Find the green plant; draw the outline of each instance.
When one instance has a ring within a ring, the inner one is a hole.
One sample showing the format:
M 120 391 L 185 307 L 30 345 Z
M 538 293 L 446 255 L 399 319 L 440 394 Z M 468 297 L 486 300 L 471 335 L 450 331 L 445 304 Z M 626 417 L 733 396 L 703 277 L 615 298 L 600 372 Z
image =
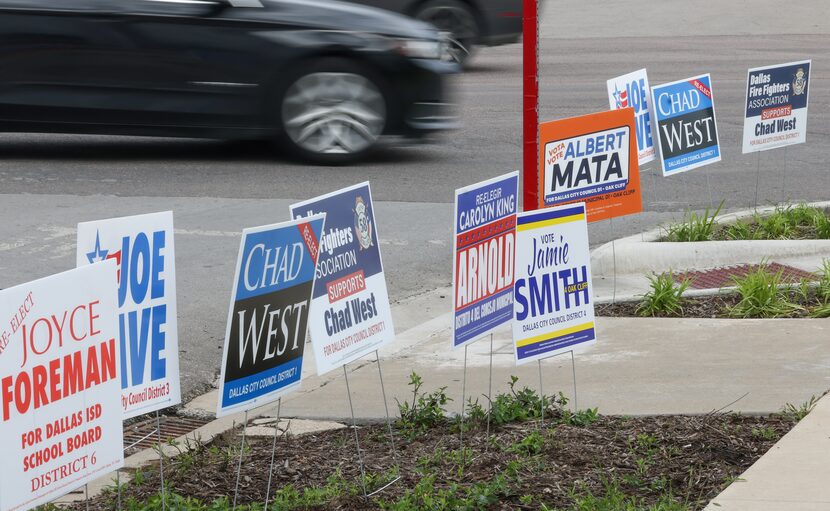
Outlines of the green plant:
M 630 496 L 623 492 L 618 482 L 606 483 L 604 493 L 597 495 L 590 493 L 572 496 L 573 503 L 569 511 L 689 511 L 693 508 L 688 505 L 677 501 L 670 492 L 663 491 L 653 503 L 648 503 L 645 499 L 641 499 L 635 496 Z M 540 508 L 544 511 L 554 511 L 554 509 L 544 505 Z
M 751 433 L 753 437 L 765 440 L 773 440 L 777 437 L 777 433 L 773 428 L 769 427 L 765 427 L 761 428 L 752 428 Z
M 782 412 L 782 415 L 795 422 L 799 422 L 811 412 L 818 402 L 817 396 L 811 396 L 811 398 L 805 402 L 799 405 L 794 405 L 790 403 L 786 404 Z
M 724 204 L 723 200 L 716 210 L 710 214 L 709 208 L 701 215 L 695 212 L 688 211 L 684 214 L 684 218 L 680 223 L 669 225 L 666 231 L 665 240 L 673 242 L 688 242 L 707 241 L 712 239 L 714 230 L 715 221 L 721 210 Z
M 562 409 L 567 403 L 567 398 L 560 392 L 557 397 L 541 396 L 534 390 L 527 387 L 517 390 L 518 377 L 512 375 L 509 384 L 510 392 L 506 394 L 498 394 L 492 402 L 491 407 L 491 423 L 497 426 L 513 422 L 537 419 L 541 417 L 543 407 L 545 415 L 550 416 Z
M 675 281 L 673 274 L 670 272 L 666 274 L 647 276 L 650 283 L 650 290 L 644 294 L 640 303 L 637 309 L 637 314 L 641 316 L 675 316 L 682 315 L 683 295 L 689 285 L 689 279 L 684 279 L 679 283 Z
M 598 420 L 599 418 L 598 408 L 591 408 L 583 410 L 579 410 L 575 412 L 568 410 L 562 410 L 562 416 L 560 420 L 561 423 L 569 426 L 584 427 L 592 424 Z
M 446 411 L 444 407 L 451 400 L 446 394 L 446 385 L 428 394 L 420 392 L 423 382 L 421 377 L 413 371 L 410 376 L 409 385 L 413 388 L 412 403 L 397 401 L 400 415 L 398 426 L 404 435 L 410 439 L 424 432 L 428 429 L 446 420 Z
M 510 451 L 523 456 L 530 456 L 539 454 L 543 451 L 545 440 L 543 436 L 537 431 L 533 431 L 520 441 L 515 443 L 510 447 Z
M 745 277 L 733 277 L 740 299 L 738 303 L 730 308 L 730 315 L 743 318 L 771 318 L 787 316 L 801 307 L 789 301 L 783 281 L 783 271 L 772 273 L 768 270 L 766 264 L 761 264 L 756 270 L 749 272 Z

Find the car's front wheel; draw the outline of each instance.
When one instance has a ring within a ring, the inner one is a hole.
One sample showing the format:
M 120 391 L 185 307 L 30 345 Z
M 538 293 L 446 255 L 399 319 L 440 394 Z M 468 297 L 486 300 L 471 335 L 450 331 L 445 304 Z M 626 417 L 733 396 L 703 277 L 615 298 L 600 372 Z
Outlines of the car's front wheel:
M 281 117 L 283 142 L 301 158 L 316 163 L 338 165 L 352 162 L 366 155 L 376 144 L 383 132 L 387 121 L 387 108 L 384 96 L 376 80 L 358 66 L 347 61 L 327 61 L 307 68 L 286 88 L 282 97 L 280 113 Z
M 417 7 L 414 17 L 422 21 L 428 22 L 440 30 L 449 33 L 453 39 L 455 44 L 451 45 L 450 51 L 451 57 L 460 64 L 465 64 L 472 54 L 481 32 L 478 21 L 475 14 L 468 5 L 457 0 L 429 0 Z

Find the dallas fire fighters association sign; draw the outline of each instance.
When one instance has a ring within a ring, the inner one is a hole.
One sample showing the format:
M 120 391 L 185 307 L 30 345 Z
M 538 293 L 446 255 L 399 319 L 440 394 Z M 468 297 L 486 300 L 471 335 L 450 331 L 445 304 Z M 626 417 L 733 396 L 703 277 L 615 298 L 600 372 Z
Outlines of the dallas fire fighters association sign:
M 482 337 L 512 319 L 515 245 L 515 230 L 518 201 L 519 172 L 513 172 L 483 182 L 456 190 L 455 199 L 455 208 L 453 292 L 454 307 L 453 330 L 453 347 L 458 347 Z
M 120 406 L 118 321 L 115 262 L 105 261 L 0 291 L 0 439 L 0 457 L 4 461 L 0 481 L 0 511 L 25 511 L 55 499 L 123 465 L 122 412 Z
M 777 148 L 806 142 L 809 87 L 811 72 L 811 60 L 757 68 L 748 70 L 742 152 L 747 153 Z
M 180 391 L 176 289 L 176 273 L 173 222 L 173 212 L 158 213 L 80 223 L 78 227 L 77 254 L 77 266 L 81 267 L 103 260 L 114 260 L 117 266 L 118 303 L 119 310 L 118 325 L 120 352 L 121 404 L 125 419 L 179 404 L 181 400 Z
M 291 216 L 298 219 L 319 213 L 326 213 L 326 231 L 321 240 L 321 250 L 310 314 L 310 332 L 315 355 L 317 374 L 323 374 L 364 356 L 394 340 L 395 335 L 385 276 L 382 264 L 376 215 L 369 182 L 364 182 L 291 206 Z
M 548 209 L 519 213 L 517 221 L 517 246 L 513 337 L 517 365 L 595 344 L 596 337 L 589 247 L 585 205 L 580 203 Z
M 655 149 L 651 132 L 650 91 L 646 69 L 639 70 L 608 80 L 607 87 L 610 109 L 617 110 L 630 107 L 634 109 L 635 119 L 635 131 L 638 149 L 638 160 L 640 166 L 655 159 Z
M 721 160 L 712 86 L 710 74 L 706 74 L 652 87 L 652 101 L 654 116 L 654 125 L 660 150 L 660 157 L 664 176 L 672 175 L 717 162 Z
M 302 367 L 310 303 L 325 215 L 316 215 L 300 220 L 247 229 L 243 233 L 236 269 L 222 360 L 217 415 L 222 416 L 251 409 L 271 402 L 299 386 L 302 376 Z
M 589 222 L 642 212 L 642 204 L 634 108 L 629 108 L 603 112 L 544 123 L 540 125 L 540 144 L 539 183 L 542 188 L 539 194 L 539 208 L 582 202 L 586 203 L 587 217 Z

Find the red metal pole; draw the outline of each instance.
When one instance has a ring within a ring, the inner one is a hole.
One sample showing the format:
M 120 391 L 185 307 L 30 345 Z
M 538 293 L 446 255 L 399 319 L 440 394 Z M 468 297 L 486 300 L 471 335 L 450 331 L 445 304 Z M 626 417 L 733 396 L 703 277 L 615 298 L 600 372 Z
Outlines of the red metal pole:
M 538 166 L 539 157 L 538 142 L 538 95 L 539 91 L 538 70 L 538 47 L 539 43 L 538 0 L 523 0 L 523 171 L 523 202 L 525 211 L 537 209 L 538 205 L 538 179 L 539 175 Z

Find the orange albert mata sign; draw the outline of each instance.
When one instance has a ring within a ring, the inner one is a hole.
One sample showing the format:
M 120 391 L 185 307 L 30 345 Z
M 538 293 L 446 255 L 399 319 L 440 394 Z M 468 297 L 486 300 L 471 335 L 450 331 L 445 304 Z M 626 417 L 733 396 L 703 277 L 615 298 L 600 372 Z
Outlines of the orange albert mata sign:
M 559 120 L 540 124 L 539 202 L 537 207 L 542 208 L 571 203 L 586 202 L 588 222 L 591 222 L 641 212 L 642 207 L 634 108 L 625 109 L 610 111 Z

